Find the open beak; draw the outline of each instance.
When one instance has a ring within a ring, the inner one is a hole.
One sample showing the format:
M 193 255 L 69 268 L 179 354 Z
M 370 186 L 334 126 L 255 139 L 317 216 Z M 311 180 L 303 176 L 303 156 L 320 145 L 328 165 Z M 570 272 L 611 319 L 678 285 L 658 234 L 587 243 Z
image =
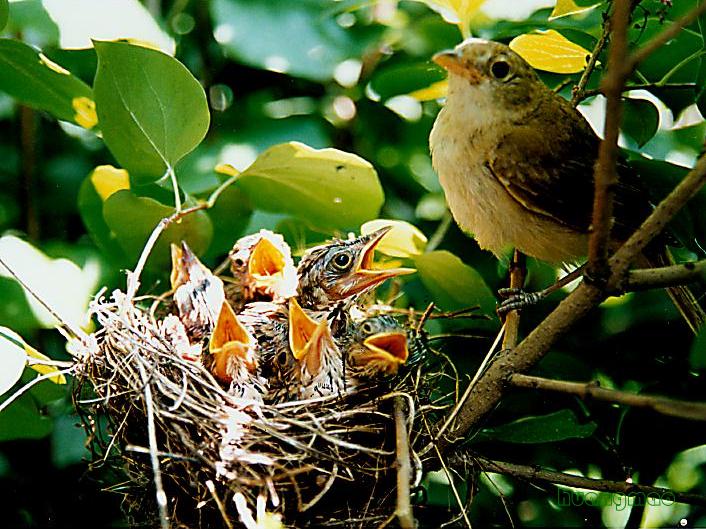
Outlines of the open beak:
M 171 250 L 172 270 L 170 276 L 170 282 L 173 289 L 175 289 L 189 281 L 192 277 L 197 276 L 200 270 L 202 275 L 208 275 L 209 271 L 199 260 L 183 240 L 180 246 L 171 243 Z
M 402 332 L 389 332 L 385 333 L 381 333 L 368 337 L 363 343 L 370 353 L 364 355 L 365 361 L 371 361 L 375 360 L 382 363 L 386 367 L 384 371 L 390 373 L 395 373 L 400 365 L 406 362 L 409 354 L 408 350 L 406 333 Z
M 212 370 L 217 379 L 227 383 L 232 381 L 229 366 L 232 362 L 243 362 L 250 371 L 254 371 L 256 367 L 256 361 L 254 351 L 255 340 L 238 319 L 234 311 L 227 302 L 223 302 L 209 345 L 209 351 L 213 358 L 213 365 Z
M 289 344 L 293 355 L 297 361 L 306 363 L 308 371 L 313 374 L 318 373 L 321 366 L 321 359 L 326 349 L 336 348 L 328 322 L 324 318 L 320 323 L 308 316 L 299 305 L 295 298 L 291 298 L 289 306 Z
M 483 78 L 482 73 L 476 68 L 464 62 L 458 53 L 454 50 L 446 50 L 435 54 L 432 58 L 433 62 L 446 70 L 450 73 L 460 76 L 466 79 L 472 84 L 478 84 Z
M 267 279 L 278 274 L 282 273 L 286 265 L 286 261 L 282 252 L 268 239 L 262 237 L 258 242 L 253 249 L 248 264 L 248 269 L 251 276 L 256 279 Z
M 349 281 L 349 292 L 354 293 L 358 293 L 374 287 L 386 280 L 393 277 L 415 273 L 417 271 L 412 268 L 376 268 L 374 261 L 374 256 L 375 250 L 385 236 L 393 227 L 387 226 L 371 234 L 362 251 L 353 273 Z

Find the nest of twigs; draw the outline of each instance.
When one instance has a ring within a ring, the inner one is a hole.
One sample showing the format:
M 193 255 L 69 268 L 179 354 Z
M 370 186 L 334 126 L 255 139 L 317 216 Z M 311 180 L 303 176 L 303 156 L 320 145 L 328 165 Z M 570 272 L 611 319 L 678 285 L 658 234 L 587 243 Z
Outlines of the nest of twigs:
M 415 451 L 428 436 L 428 428 L 454 402 L 452 396 L 439 394 L 444 371 L 436 354 L 426 354 L 426 360 L 385 383 L 373 384 L 342 396 L 269 404 L 239 399 L 229 394 L 201 364 L 180 358 L 160 334 L 158 323 L 147 309 L 148 300 L 134 302 L 118 290 L 109 299 L 97 298 L 91 309 L 101 327 L 84 346 L 75 402 L 91 438 L 95 461 L 107 461 L 127 474 L 126 483 L 115 489 L 124 495 L 126 509 L 133 523 L 179 527 L 279 527 L 277 519 L 286 527 L 334 525 L 365 527 L 394 519 L 400 443 L 407 443 L 411 456 L 408 481 L 412 487 L 418 484 L 422 473 Z M 404 428 L 395 422 L 395 413 L 404 415 Z M 107 417 L 107 428 L 99 424 Z

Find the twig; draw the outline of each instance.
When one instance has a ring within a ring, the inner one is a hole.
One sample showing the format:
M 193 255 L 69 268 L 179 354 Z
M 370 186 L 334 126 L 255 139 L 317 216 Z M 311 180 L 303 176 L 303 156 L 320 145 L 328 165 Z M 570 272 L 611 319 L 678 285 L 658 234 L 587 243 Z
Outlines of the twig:
M 706 496 L 695 494 L 674 491 L 666 488 L 635 484 L 627 481 L 615 481 L 582 477 L 546 469 L 536 466 L 521 465 L 502 461 L 491 460 L 480 456 L 475 456 L 471 458 L 482 470 L 504 474 L 534 482 L 543 482 L 563 485 L 574 488 L 585 489 L 603 492 L 615 493 L 627 496 L 641 494 L 648 498 L 660 499 L 664 502 L 669 501 L 697 505 L 706 505 Z
M 627 277 L 624 282 L 620 287 L 619 291 L 637 291 L 651 289 L 662 288 L 686 284 L 701 279 L 706 278 L 706 260 L 694 262 L 687 262 L 664 267 L 645 269 L 630 270 Z
M 610 30 L 610 25 L 607 20 L 603 25 L 603 31 L 590 56 L 588 63 L 581 76 L 578 83 L 572 90 L 572 94 L 571 105 L 576 106 L 580 102 L 587 97 L 585 89 L 598 61 L 598 58 L 608 41 Z
M 618 183 L 617 162 L 619 153 L 618 140 L 622 115 L 622 104 L 621 95 L 627 76 L 623 67 L 627 53 L 627 29 L 631 12 L 631 1 L 618 1 L 613 4 L 613 12 L 610 20 L 611 38 L 608 61 L 608 70 L 601 83 L 603 91 L 606 96 L 606 105 L 604 138 L 600 145 L 594 175 L 595 185 L 591 232 L 589 240 L 588 265 L 588 276 L 595 280 L 602 281 L 608 278 L 609 272 L 607 264 L 608 246 L 613 218 L 613 205 L 614 191 Z
M 513 348 L 517 345 L 519 338 L 519 334 L 520 314 L 519 310 L 513 310 L 508 313 L 505 320 L 505 333 L 502 345 L 503 349 L 509 349 Z M 510 288 L 521 289 L 524 285 L 526 274 L 526 257 L 520 252 L 515 249 L 510 268 Z
M 396 513 L 401 529 L 414 529 L 416 525 L 413 514 L 410 501 L 410 491 L 411 471 L 409 441 L 406 424 L 406 419 L 403 411 L 404 403 L 402 396 L 399 396 L 394 398 L 394 412 L 396 431 L 397 463 L 397 504 Z
M 673 22 L 665 29 L 642 47 L 632 53 L 627 59 L 624 64 L 624 75 L 629 76 L 641 62 L 676 36 L 684 28 L 695 22 L 700 15 L 706 11 L 706 1 L 702 1 L 701 3 L 678 19 Z
M 156 499 L 159 511 L 160 525 L 161 529 L 169 529 L 170 525 L 167 509 L 168 500 L 163 486 L 159 458 L 158 454 L 157 441 L 151 385 L 149 378 L 141 362 L 136 363 L 144 386 L 143 390 L 145 399 L 146 414 L 150 457 L 155 487 Z
M 223 521 L 228 529 L 233 529 L 233 525 L 227 513 L 225 506 L 218 495 L 214 484 L 212 480 L 206 480 L 206 486 L 209 492 L 213 498 L 220 513 Z
M 583 383 L 554 380 L 539 377 L 520 374 L 513 374 L 510 378 L 510 383 L 515 387 L 544 390 L 570 394 L 578 396 L 584 399 L 592 399 L 635 407 L 646 408 L 662 414 L 691 420 L 706 421 L 706 403 L 683 401 L 658 396 L 642 395 L 621 391 L 602 388 L 595 382 Z

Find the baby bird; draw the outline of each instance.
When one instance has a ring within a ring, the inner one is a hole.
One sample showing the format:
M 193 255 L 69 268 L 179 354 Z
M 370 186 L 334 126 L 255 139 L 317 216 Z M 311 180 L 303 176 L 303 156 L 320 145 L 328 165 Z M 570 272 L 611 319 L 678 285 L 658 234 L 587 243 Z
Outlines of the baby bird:
M 379 269 L 374 267 L 373 261 L 375 249 L 391 227 L 385 227 L 370 234 L 351 240 L 342 240 L 336 239 L 329 243 L 312 248 L 305 253 L 298 266 L 298 282 L 297 299 L 302 308 L 317 310 L 329 309 L 340 301 L 350 299 L 374 288 L 389 278 L 413 273 L 417 270 L 409 268 L 397 268 Z
M 229 255 L 230 267 L 235 280 L 234 284 L 228 286 L 227 292 L 229 300 L 234 306 L 239 307 L 256 300 L 267 300 L 282 301 L 296 295 L 297 275 L 289 247 L 281 235 L 263 229 L 259 232 L 239 239 L 234 246 Z
M 347 389 L 359 387 L 367 381 L 397 374 L 400 366 L 406 363 L 409 357 L 408 338 L 404 327 L 392 316 L 381 314 L 351 323 L 341 346 L 345 350 L 346 384 Z
M 331 328 L 331 323 L 328 318 L 316 319 L 311 316 L 299 305 L 295 297 L 289 301 L 288 340 L 292 356 L 296 360 L 286 379 L 288 383 L 284 386 L 290 395 L 299 399 L 306 399 L 341 394 L 344 388 L 342 354 L 334 338 Z
M 229 392 L 236 396 L 248 399 L 261 400 L 264 393 L 263 381 L 258 376 L 257 342 L 253 336 L 240 321 L 233 310 L 227 302 L 223 302 L 209 345 L 209 353 L 204 360 L 204 364 L 220 382 L 229 385 Z
M 214 328 L 222 305 L 225 299 L 223 282 L 201 263 L 185 242 L 181 242 L 181 246 L 171 245 L 172 269 L 170 279 L 174 291 L 173 298 L 177 308 L 179 316 L 192 342 L 200 340 L 207 336 Z

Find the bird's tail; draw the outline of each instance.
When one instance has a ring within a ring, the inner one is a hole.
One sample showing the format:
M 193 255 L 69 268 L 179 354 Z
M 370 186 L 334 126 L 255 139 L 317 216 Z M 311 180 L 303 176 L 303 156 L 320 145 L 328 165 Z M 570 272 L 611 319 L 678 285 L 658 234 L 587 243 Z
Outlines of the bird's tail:
M 687 285 L 681 285 L 666 288 L 667 292 L 674 305 L 682 316 L 695 335 L 706 321 L 706 313 L 699 303 L 698 299 L 692 290 Z M 650 252 L 646 259 L 647 262 L 650 267 L 661 267 L 673 265 L 675 261 L 666 246 L 657 251 Z

